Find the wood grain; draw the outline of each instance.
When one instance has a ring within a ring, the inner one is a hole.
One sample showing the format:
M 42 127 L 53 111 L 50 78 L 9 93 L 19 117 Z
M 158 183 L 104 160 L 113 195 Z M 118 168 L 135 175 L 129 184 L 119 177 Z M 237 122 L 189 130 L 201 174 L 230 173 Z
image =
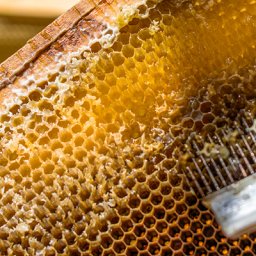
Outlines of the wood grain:
M 8 85 L 14 81 L 17 75 L 23 72 L 28 68 L 29 64 L 33 61 L 54 42 L 77 24 L 80 19 L 85 16 L 91 13 L 97 6 L 102 1 L 82 0 L 76 5 L 74 7 L 58 18 L 41 32 L 33 38 L 22 48 L 18 51 L 12 56 L 0 65 L 0 89 Z

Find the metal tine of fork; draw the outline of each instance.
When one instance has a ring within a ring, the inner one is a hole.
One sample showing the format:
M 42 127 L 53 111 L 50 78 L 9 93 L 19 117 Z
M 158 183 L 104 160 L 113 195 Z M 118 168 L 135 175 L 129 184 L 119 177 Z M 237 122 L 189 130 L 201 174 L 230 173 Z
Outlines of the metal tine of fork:
M 233 156 L 234 156 L 235 159 L 237 164 L 238 164 L 239 168 L 240 169 L 243 176 L 243 177 L 247 177 L 248 176 L 238 157 L 234 148 L 232 147 L 234 146 L 230 146 L 231 151 Z
M 227 184 L 222 174 L 221 173 L 221 172 L 216 163 L 214 159 L 211 157 L 210 159 L 217 173 L 217 174 L 221 181 L 223 185 L 223 186 L 227 186 Z M 213 141 L 209 134 L 207 136 L 210 142 L 213 143 Z
M 254 143 L 255 145 L 256 143 L 256 139 L 252 132 L 251 131 L 249 126 L 246 120 L 244 119 L 246 118 L 242 118 L 242 121 L 245 126 L 248 133 L 252 139 Z
M 227 184 L 224 178 L 221 173 L 221 172 L 216 163 L 214 159 L 210 158 L 212 159 L 210 159 L 218 175 L 218 176 L 220 179 L 224 187 L 228 185 Z
M 234 180 L 229 171 L 225 163 L 221 157 L 222 156 L 218 155 L 218 158 L 221 163 L 221 164 L 225 171 L 227 175 L 231 182 L 232 184 L 234 181 Z
M 204 184 L 205 185 L 208 192 L 209 193 L 213 192 L 212 191 L 212 189 L 211 189 L 209 184 L 206 179 L 206 178 L 203 174 L 195 159 L 193 157 L 192 159 L 194 164 Z
M 221 157 L 219 153 L 218 156 L 218 158 L 229 179 L 231 182 L 232 184 L 234 181 L 234 180 L 229 171 L 224 161 Z M 219 142 L 223 147 L 224 145 L 222 141 L 218 135 L 219 134 L 215 134 L 215 135 L 217 138 Z
M 249 152 L 252 159 L 255 164 L 256 162 L 256 158 L 254 152 L 253 152 L 251 147 L 249 145 L 247 140 L 244 135 L 242 135 L 242 139 L 246 147 Z
M 239 175 L 237 171 L 237 169 L 234 164 L 232 160 L 230 158 L 228 159 L 231 166 L 234 171 L 234 175 L 236 179 L 239 179 Z M 247 175 L 246 173 L 245 176 L 244 175 L 244 174 L 245 173 L 242 173 L 244 177 L 248 176 Z
M 238 158 L 238 157 L 235 150 L 234 151 L 234 147 L 229 143 L 228 145 L 231 150 L 232 153 L 235 159 L 239 166 L 239 170 L 240 169 L 243 176 L 243 177 L 247 177 L 248 176 L 245 170 L 241 164 L 239 159 Z M 234 175 L 238 174 L 237 173 L 237 169 L 234 164 L 232 160 L 229 158 L 228 160 L 234 171 Z M 239 128 L 238 129 L 241 135 L 243 133 Z M 224 136 L 227 136 L 224 131 L 223 132 Z
M 220 188 L 217 182 L 210 169 L 209 166 L 206 161 L 204 157 L 198 152 L 200 151 L 198 146 L 195 141 L 194 143 L 193 141 L 193 144 L 197 151 L 197 153 L 199 156 L 205 167 L 210 178 L 213 183 L 213 184 L 217 191 L 218 190 L 220 189 Z
M 205 195 L 198 182 L 193 173 L 189 167 L 186 168 L 194 183 L 198 191 L 203 198 Z
M 238 150 L 240 153 L 245 163 L 248 168 L 249 172 L 252 174 L 254 174 L 253 168 L 252 167 L 244 153 L 239 144 L 236 144 L 236 146 L 238 149 Z
M 238 165 L 241 172 L 243 176 L 243 177 L 247 177 L 248 176 L 245 170 L 241 164 L 237 155 L 236 152 L 231 144 L 229 144 L 229 147 L 231 151 L 234 158 L 235 158 L 236 162 Z M 218 135 L 216 135 L 221 144 L 223 145 L 222 141 L 221 140 Z M 227 136 L 223 130 L 222 131 L 223 136 Z

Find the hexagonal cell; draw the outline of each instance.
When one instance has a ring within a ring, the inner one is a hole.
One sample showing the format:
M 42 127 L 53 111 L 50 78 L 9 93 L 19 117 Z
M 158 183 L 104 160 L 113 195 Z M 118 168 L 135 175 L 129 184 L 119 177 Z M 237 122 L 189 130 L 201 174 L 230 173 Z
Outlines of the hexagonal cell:
M 92 246 L 91 250 L 91 254 L 94 256 L 97 256 L 102 255 L 103 250 L 102 249 L 100 246 L 101 245 L 94 245 L 96 246 Z M 70 255 L 72 255 L 71 253 Z
M 85 240 L 85 239 L 81 237 L 82 238 L 78 238 L 77 243 L 78 246 L 81 251 L 85 252 L 89 250 L 89 246 L 90 246 L 89 242 Z
M 157 176 L 160 182 L 164 182 L 168 180 L 168 174 L 167 176 L 168 171 L 160 170 L 157 175 L 159 176 Z
M 114 251 L 119 254 L 119 253 L 123 253 L 124 252 L 126 247 L 124 243 L 121 241 L 115 241 L 113 247 Z
M 202 232 L 203 224 L 202 226 L 201 222 L 197 221 L 191 223 L 191 228 L 190 228 L 192 232 L 199 234 L 203 233 Z
M 138 193 L 141 199 L 147 199 L 150 195 L 151 192 L 150 191 L 148 187 L 143 184 L 144 185 L 141 185 L 138 189 Z
M 74 245 L 72 244 L 76 243 L 76 235 L 74 233 L 70 232 L 66 232 L 64 236 L 66 241 L 68 245 Z
M 194 234 L 193 243 L 194 245 L 198 246 L 203 247 L 205 240 L 204 236 L 201 234 L 196 234 L 195 236 Z
M 130 45 L 124 45 L 122 49 L 122 52 L 123 54 L 126 58 L 133 57 L 134 53 L 134 48 Z
M 137 256 L 139 252 L 138 251 L 136 247 L 129 247 L 128 249 L 127 247 L 126 254 L 128 256 Z
M 147 230 L 146 233 L 146 237 L 149 242 L 156 242 L 158 238 L 158 234 L 154 229 L 152 230 Z
M 176 211 L 178 215 L 182 215 L 186 213 L 187 209 L 187 206 L 185 204 L 181 203 L 182 204 L 176 204 Z
M 218 242 L 222 242 L 223 243 L 227 241 L 227 239 L 221 230 L 220 231 L 216 231 L 215 237 Z
M 113 227 L 111 231 L 111 235 L 114 240 L 118 240 L 122 239 L 122 238 L 124 234 L 121 228 L 119 227 Z
M 205 237 L 209 238 L 213 236 L 214 236 L 215 232 L 215 229 L 211 226 L 204 226 L 203 229 L 203 233 Z
M 244 238 L 241 239 L 239 244 L 242 250 L 247 251 L 251 249 L 252 243 L 249 239 L 242 239 Z
M 135 175 L 136 178 L 138 182 L 143 183 L 146 181 L 146 176 L 144 172 L 137 172 Z
M 120 216 L 128 216 L 130 213 L 130 208 L 129 208 L 125 206 L 121 206 L 123 207 L 118 207 L 118 212 Z
M 173 198 L 177 201 L 181 201 L 184 197 L 184 191 L 180 188 L 174 188 L 173 191 Z
M 202 116 L 202 114 L 200 110 L 193 110 L 191 114 L 192 119 L 195 121 L 201 120 Z
M 163 204 L 164 208 L 167 210 L 169 210 L 173 208 L 175 204 L 175 201 L 172 199 L 164 199 Z
M 157 220 L 156 228 L 159 233 L 165 233 L 168 229 L 168 224 L 163 220 Z
M 180 250 L 183 244 L 181 240 L 178 238 L 174 238 L 176 239 L 172 239 L 171 242 L 171 246 L 172 250 L 176 251 Z
M 206 256 L 207 254 L 207 250 L 203 248 L 197 248 L 195 252 L 195 255 Z
M 152 216 L 148 216 L 144 218 L 144 222 L 143 222 L 146 227 L 149 228 L 153 227 L 154 226 L 156 221 L 154 217 Z
M 213 251 L 216 251 L 217 243 L 217 241 L 213 238 L 211 239 L 207 239 L 205 243 L 205 245 L 207 249 L 207 250 L 215 252 Z
M 200 104 L 200 111 L 203 113 L 207 113 L 212 111 L 212 103 L 210 101 L 206 101 Z
M 123 220 L 121 224 L 121 227 L 125 233 L 126 232 L 131 231 L 134 225 L 132 221 L 129 219 L 127 220 Z
M 184 118 L 182 121 L 182 126 L 183 128 L 187 128 L 191 129 L 194 125 L 194 120 L 193 119 L 189 117 L 190 118 Z
M 116 254 L 112 249 L 108 249 L 110 250 L 104 251 L 103 256 L 115 256 Z
M 136 210 L 137 211 L 133 211 L 131 215 L 131 219 L 132 219 L 134 223 L 138 223 L 142 222 L 144 216 L 141 212 Z
M 96 241 L 97 239 L 97 235 L 98 237 L 99 231 L 96 229 L 90 229 L 88 232 L 88 239 L 91 241 Z
M 209 113 L 205 114 L 204 114 L 202 118 L 203 125 L 204 124 L 209 124 L 213 122 L 215 118 L 215 116 L 213 114 Z
M 109 224 L 106 219 L 104 221 L 103 219 L 99 226 L 99 230 L 101 234 L 102 233 L 107 232 L 109 228 Z
M 109 235 L 105 235 L 105 234 L 101 236 L 101 245 L 106 249 L 110 248 L 113 242 L 113 240 Z
M 160 236 L 158 242 L 160 245 L 164 247 L 165 246 L 170 246 L 170 241 L 171 243 L 170 238 L 167 234 L 163 234 L 161 235 Z
M 61 254 L 62 253 L 63 253 L 66 247 L 66 242 L 63 240 L 60 240 L 56 241 L 56 242 L 54 246 L 55 250 L 56 248 L 57 253 Z
M 141 206 L 141 208 L 140 208 L 143 213 L 148 214 L 152 211 L 153 207 L 151 203 L 147 202 L 143 202 Z
M 141 237 L 145 235 L 146 230 L 144 226 L 142 225 L 136 225 L 134 229 L 134 233 L 137 237 Z
M 169 174 L 169 180 L 170 184 L 174 187 L 179 187 L 181 185 L 182 179 L 179 175 L 175 174 Z
M 213 215 L 209 212 L 204 212 L 206 213 L 202 213 L 200 219 L 203 224 L 211 225 L 213 220 Z
M 81 256 L 81 253 L 77 248 L 73 247 L 69 247 L 67 251 L 69 251 L 67 253 L 68 255 Z M 94 250 L 93 252 L 92 250 L 92 255 L 98 255 L 100 254 L 95 254 Z M 100 252 L 102 252 L 101 247 L 100 250 L 99 248 Z
M 225 243 L 220 243 L 219 245 L 218 243 L 217 250 L 221 255 L 229 255 L 230 251 L 230 247 Z
M 55 256 L 56 254 L 55 250 L 53 249 L 49 249 L 51 248 L 45 250 L 45 256 Z M 25 254 L 20 254 L 23 255 Z
M 136 246 L 139 250 L 143 250 L 142 251 L 147 249 L 148 245 L 148 241 L 144 238 L 140 238 L 137 240 L 137 244 Z
M 154 205 L 158 205 L 162 202 L 163 198 L 163 196 L 159 194 L 152 194 L 150 198 L 151 203 Z
M 39 101 L 41 99 L 42 95 L 40 91 L 38 90 L 33 90 L 35 91 L 31 91 L 29 95 L 29 99 L 32 101 Z
M 192 232 L 188 230 L 182 230 L 181 234 L 181 238 L 183 242 L 188 242 L 188 243 L 192 242 L 193 236 Z
M 168 184 L 164 184 L 162 185 L 161 186 L 161 194 L 164 195 L 169 195 L 171 193 L 172 189 L 172 187 Z
M 136 196 L 135 195 L 131 196 L 132 197 L 128 200 L 128 204 L 131 208 L 135 209 L 133 208 L 138 208 L 140 205 L 140 199 Z
M 180 229 L 178 226 L 174 225 L 170 226 L 169 225 L 169 229 L 168 234 L 173 238 L 181 236 L 180 235 L 181 230 Z
M 200 211 L 198 209 L 194 208 L 190 209 L 188 209 L 188 215 L 191 220 L 198 220 L 200 216 Z
M 190 225 L 190 221 L 189 218 L 185 217 L 182 217 L 178 219 L 178 223 L 181 228 L 186 230 L 189 229 Z
M 201 132 L 204 126 L 203 122 L 200 120 L 198 120 L 194 122 L 193 130 L 198 131 L 196 132 Z
M 237 238 L 236 240 L 232 239 L 228 239 L 227 241 L 230 246 L 238 246 L 239 242 L 239 241 Z
M 172 250 L 169 248 L 165 248 L 163 249 L 162 250 L 162 254 L 160 255 L 165 256 L 172 256 L 173 254 Z
M 154 215 L 156 219 L 163 219 L 165 216 L 165 212 L 164 208 L 162 208 L 158 207 L 160 208 L 155 208 L 153 212 Z
M 155 190 L 159 187 L 160 183 L 157 178 L 153 177 L 152 178 L 148 180 L 148 183 L 150 190 Z
M 148 249 L 152 256 L 153 255 L 159 255 L 160 251 L 160 246 L 157 244 L 150 244 L 149 247 L 149 249 Z
M 227 95 L 232 94 L 233 90 L 232 85 L 230 84 L 224 84 L 222 85 L 221 85 L 219 89 L 220 93 L 220 94 L 225 95 Z
M 136 237 L 133 233 L 127 233 L 129 234 L 125 234 L 123 242 L 124 240 L 125 244 L 129 246 L 130 245 L 134 245 L 135 243 L 137 238 Z
M 192 244 L 185 244 L 183 248 L 183 251 L 185 255 L 195 255 L 195 246 Z
M 231 256 L 237 256 L 241 255 L 241 249 L 236 247 L 235 248 L 231 248 L 230 253 Z
M 168 224 L 172 224 L 176 223 L 177 219 L 178 219 L 178 215 L 174 212 L 172 213 L 168 213 L 166 214 L 166 218 L 165 218 Z

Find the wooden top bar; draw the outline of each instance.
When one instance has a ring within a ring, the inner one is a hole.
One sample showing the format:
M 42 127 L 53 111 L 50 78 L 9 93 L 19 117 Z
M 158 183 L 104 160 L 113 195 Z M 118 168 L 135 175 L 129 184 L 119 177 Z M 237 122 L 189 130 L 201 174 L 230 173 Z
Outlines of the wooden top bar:
M 65 36 L 66 33 L 76 25 L 83 17 L 88 15 L 99 5 L 106 1 L 102 1 L 82 0 L 76 5 L 64 14 L 58 18 L 41 32 L 29 41 L 27 43 L 24 47 L 17 51 L 16 53 L 1 64 L 0 65 L 0 88 L 2 88 L 13 82 L 17 76 L 26 70 L 33 61 L 53 43 L 57 41 L 61 37 Z

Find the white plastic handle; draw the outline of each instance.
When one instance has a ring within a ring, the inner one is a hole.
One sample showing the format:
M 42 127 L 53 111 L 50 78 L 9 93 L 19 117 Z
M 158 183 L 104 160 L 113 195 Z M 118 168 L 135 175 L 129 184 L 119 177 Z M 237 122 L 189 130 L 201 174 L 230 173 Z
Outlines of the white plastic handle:
M 222 227 L 222 229 L 225 235 L 230 238 L 238 238 L 240 235 L 254 231 L 256 231 L 256 173 L 238 182 L 211 194 L 204 199 L 204 204 L 213 210 L 217 221 Z

